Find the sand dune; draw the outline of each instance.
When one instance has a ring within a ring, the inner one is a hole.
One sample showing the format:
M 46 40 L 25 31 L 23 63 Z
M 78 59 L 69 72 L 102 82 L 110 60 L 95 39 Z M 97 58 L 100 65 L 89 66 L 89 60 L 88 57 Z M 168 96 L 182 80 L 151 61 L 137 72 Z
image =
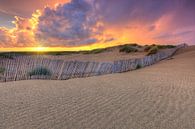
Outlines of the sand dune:
M 4 83 L 0 83 L 0 129 L 81 129 L 195 129 L 195 47 L 190 47 L 179 51 L 171 60 L 166 60 L 147 68 L 120 74 L 116 74 L 82 79 L 75 79 L 64 81 L 24 81 Z
M 105 51 L 97 54 L 74 54 L 58 56 L 50 56 L 46 55 L 45 58 L 54 59 L 62 59 L 68 61 L 76 60 L 87 61 L 92 61 L 105 62 L 109 62 L 117 60 L 126 59 L 143 58 L 147 53 L 148 52 L 143 52 L 127 53 L 119 52 L 119 48 L 115 47 L 117 48 L 115 48 L 108 50 Z

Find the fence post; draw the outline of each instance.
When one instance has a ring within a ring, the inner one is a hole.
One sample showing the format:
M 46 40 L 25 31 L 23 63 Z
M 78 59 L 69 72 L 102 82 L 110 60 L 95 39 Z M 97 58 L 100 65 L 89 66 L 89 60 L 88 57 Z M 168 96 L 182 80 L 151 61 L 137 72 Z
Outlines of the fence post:
M 61 79 L 61 75 L 62 75 L 65 64 L 65 61 L 63 61 L 60 71 L 58 78 L 59 81 Z

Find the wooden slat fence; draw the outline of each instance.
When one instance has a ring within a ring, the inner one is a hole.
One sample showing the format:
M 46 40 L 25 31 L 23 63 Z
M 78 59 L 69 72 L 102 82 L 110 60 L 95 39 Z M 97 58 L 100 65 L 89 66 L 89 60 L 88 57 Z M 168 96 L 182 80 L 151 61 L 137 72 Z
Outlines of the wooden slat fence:
M 44 56 L 22 56 L 18 57 L 15 59 L 0 59 L 0 68 L 5 68 L 5 72 L 4 73 L 0 73 L 0 82 L 15 81 L 19 80 L 38 79 L 64 80 L 72 78 L 79 78 L 86 77 L 95 76 L 114 73 L 120 73 L 130 71 L 139 68 L 148 66 L 170 57 L 179 49 L 185 47 L 185 44 L 181 44 L 183 45 L 179 45 L 175 48 L 166 50 L 167 51 L 161 51 L 156 54 L 150 56 L 146 56 L 143 58 L 136 59 L 122 60 L 115 61 L 110 63 L 111 62 L 89 62 L 75 61 L 71 61 L 57 60 L 44 58 Z M 51 75 L 36 75 L 30 76 L 29 73 L 30 72 L 39 67 L 47 68 L 50 72 L 51 70 Z

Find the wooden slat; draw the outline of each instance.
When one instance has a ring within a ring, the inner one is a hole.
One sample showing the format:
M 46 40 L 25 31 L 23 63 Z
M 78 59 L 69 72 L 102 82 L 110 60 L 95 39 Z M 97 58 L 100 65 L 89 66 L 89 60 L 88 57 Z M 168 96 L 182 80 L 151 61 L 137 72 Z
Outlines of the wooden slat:
M 167 51 L 161 51 L 156 54 L 148 56 L 138 59 L 120 60 L 112 62 L 89 62 L 73 61 L 69 61 L 67 62 L 63 60 L 58 60 L 45 58 L 45 57 L 40 55 L 30 56 L 23 56 L 17 57 L 14 59 L 0 59 L 0 67 L 2 67 L 6 69 L 3 75 L 1 75 L 0 80 L 1 81 L 15 81 L 19 80 L 36 79 L 52 79 L 63 80 L 73 78 L 83 77 L 94 76 L 113 73 L 119 73 L 128 71 L 136 69 L 139 64 L 141 67 L 145 67 L 153 64 L 164 59 L 171 57 L 177 50 L 187 46 L 184 44 L 180 45 L 175 48 L 166 50 Z M 47 68 L 52 72 L 52 76 L 41 76 L 39 75 L 31 77 L 28 76 L 28 73 L 38 67 L 43 67 Z

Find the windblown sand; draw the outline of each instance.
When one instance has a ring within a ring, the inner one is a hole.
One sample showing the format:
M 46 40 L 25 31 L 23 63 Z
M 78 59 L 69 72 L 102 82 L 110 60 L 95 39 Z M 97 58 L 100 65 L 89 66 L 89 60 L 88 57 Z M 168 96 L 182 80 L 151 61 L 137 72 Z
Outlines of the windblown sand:
M 84 79 L 75 79 L 64 81 L 26 81 L 3 83 L 0 84 L 0 129 L 195 129 L 195 47 L 182 50 L 172 59 L 163 61 L 155 65 L 142 69 L 125 73 L 86 78 Z

